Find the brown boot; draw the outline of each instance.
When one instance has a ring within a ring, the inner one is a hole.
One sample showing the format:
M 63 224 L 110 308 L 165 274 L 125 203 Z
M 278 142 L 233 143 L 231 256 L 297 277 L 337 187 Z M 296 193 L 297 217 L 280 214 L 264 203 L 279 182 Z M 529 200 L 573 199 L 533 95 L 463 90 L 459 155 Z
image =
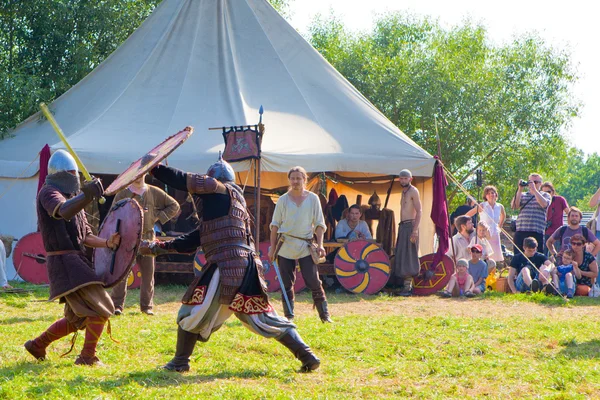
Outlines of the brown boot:
M 105 364 L 101 362 L 97 356 L 89 357 L 84 357 L 84 356 L 80 354 L 77 358 L 74 365 L 98 366 L 105 366 Z
M 190 370 L 189 361 L 195 347 L 196 342 L 199 336 L 200 335 L 186 331 L 180 327 L 178 327 L 176 350 L 175 357 L 165 365 L 162 368 L 166 370 L 178 372 L 186 372 Z
M 95 365 L 101 366 L 103 365 L 96 355 L 96 347 L 105 325 L 108 320 L 108 318 L 98 316 L 96 317 L 87 317 L 86 322 L 86 329 L 84 345 L 80 355 L 78 357 L 75 362 L 76 365 L 86 365 L 90 366 Z
M 277 339 L 281 343 L 291 351 L 298 360 L 302 362 L 301 371 L 304 372 L 309 372 L 318 369 L 320 365 L 320 361 L 312 351 L 309 346 L 304 343 L 296 330 L 292 328 L 288 330 L 285 335 Z
M 62 318 L 53 324 L 44 332 L 40 336 L 33 340 L 28 340 L 24 345 L 25 349 L 38 360 L 41 361 L 45 360 L 46 354 L 46 349 L 49 344 L 71 333 L 76 332 L 76 328 L 64 318 Z
M 328 311 L 328 304 L 326 300 L 322 300 L 324 301 L 314 303 L 320 318 L 323 323 L 332 323 L 334 322 L 330 319 L 330 315 Z

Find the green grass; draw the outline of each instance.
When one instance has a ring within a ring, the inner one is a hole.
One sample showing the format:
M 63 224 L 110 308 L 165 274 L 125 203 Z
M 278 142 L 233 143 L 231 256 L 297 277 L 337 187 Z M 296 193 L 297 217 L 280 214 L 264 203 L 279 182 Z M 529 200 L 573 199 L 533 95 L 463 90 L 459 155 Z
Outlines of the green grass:
M 130 291 L 124 315 L 111 319 L 113 335 L 121 344 L 113 343 L 104 332 L 98 350 L 105 367 L 82 367 L 72 364 L 83 344 L 83 336 L 79 337 L 74 351 L 62 359 L 60 355 L 70 348 L 67 337 L 51 345 L 46 362 L 35 362 L 22 346 L 25 341 L 36 336 L 62 315 L 62 304 L 45 302 L 48 288 L 38 288 L 30 295 L 0 295 L 0 398 L 14 399 L 31 398 L 41 399 L 206 398 L 245 399 L 268 398 L 411 398 L 434 399 L 483 397 L 490 398 L 530 398 L 573 399 L 600 398 L 600 299 L 578 298 L 569 302 L 541 295 L 504 295 L 493 293 L 474 299 L 406 298 L 328 294 L 334 324 L 324 325 L 318 319 L 306 293 L 298 297 L 297 325 L 302 336 L 322 360 L 321 369 L 311 374 L 297 373 L 300 364 L 280 343 L 251 334 L 234 316 L 206 343 L 198 343 L 192 361 L 192 371 L 186 375 L 157 370 L 173 356 L 176 338 L 175 318 L 179 298 L 186 288 L 179 286 L 158 286 L 156 296 L 156 315 L 151 317 L 138 313 L 139 290 Z M 276 309 L 281 310 L 280 300 L 275 298 Z

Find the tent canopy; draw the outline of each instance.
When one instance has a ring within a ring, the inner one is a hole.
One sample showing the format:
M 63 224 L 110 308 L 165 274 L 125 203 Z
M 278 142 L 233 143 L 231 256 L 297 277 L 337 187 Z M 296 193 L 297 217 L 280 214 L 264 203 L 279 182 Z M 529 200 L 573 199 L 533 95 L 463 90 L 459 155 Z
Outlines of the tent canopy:
M 257 124 L 260 105 L 265 107 L 262 170 L 266 172 L 286 172 L 293 165 L 303 165 L 309 172 L 334 171 L 363 176 L 365 172 L 377 175 L 394 175 L 404 168 L 410 169 L 415 176 L 431 177 L 435 160 L 399 130 L 345 79 L 280 16 L 266 0 L 164 0 L 153 13 L 119 48 L 89 75 L 49 106 L 55 117 L 88 170 L 93 173 L 120 174 L 133 161 L 167 137 L 189 125 L 196 127 L 193 136 L 169 157 L 169 165 L 189 171 L 206 171 L 224 147 L 221 131 L 208 131 L 209 127 Z M 38 163 L 28 166 L 45 144 L 50 144 L 53 151 L 63 146 L 47 121 L 38 112 L 12 131 L 13 137 L 0 141 L 0 178 L 31 177 L 37 173 Z M 234 165 L 237 171 L 249 170 L 249 162 Z

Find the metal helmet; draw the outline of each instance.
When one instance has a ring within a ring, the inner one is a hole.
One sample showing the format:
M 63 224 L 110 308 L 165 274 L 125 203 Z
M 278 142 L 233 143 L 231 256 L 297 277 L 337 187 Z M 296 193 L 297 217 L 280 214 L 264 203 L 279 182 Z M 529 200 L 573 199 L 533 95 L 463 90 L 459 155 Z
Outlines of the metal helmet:
M 235 174 L 233 169 L 230 164 L 223 159 L 220 151 L 219 153 L 219 159 L 217 162 L 210 166 L 207 172 L 207 175 L 212 177 L 222 182 L 235 182 Z
M 59 172 L 66 171 L 70 171 L 74 170 L 78 174 L 78 167 L 76 162 L 72 155 L 65 150 L 59 149 L 50 157 L 48 164 L 48 174 L 51 175 Z

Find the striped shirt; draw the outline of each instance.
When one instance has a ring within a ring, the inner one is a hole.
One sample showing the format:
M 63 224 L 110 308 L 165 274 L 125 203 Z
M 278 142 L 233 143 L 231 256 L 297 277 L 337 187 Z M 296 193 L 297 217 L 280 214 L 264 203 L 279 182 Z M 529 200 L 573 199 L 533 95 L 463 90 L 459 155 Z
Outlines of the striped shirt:
M 521 210 L 519 213 L 516 223 L 517 227 L 517 231 L 521 231 L 534 232 L 544 234 L 546 227 L 546 210 L 551 202 L 551 197 L 548 193 L 540 192 L 542 196 L 546 201 L 546 207 L 541 207 L 536 199 L 534 194 L 528 192 L 521 195 L 520 204 Z

